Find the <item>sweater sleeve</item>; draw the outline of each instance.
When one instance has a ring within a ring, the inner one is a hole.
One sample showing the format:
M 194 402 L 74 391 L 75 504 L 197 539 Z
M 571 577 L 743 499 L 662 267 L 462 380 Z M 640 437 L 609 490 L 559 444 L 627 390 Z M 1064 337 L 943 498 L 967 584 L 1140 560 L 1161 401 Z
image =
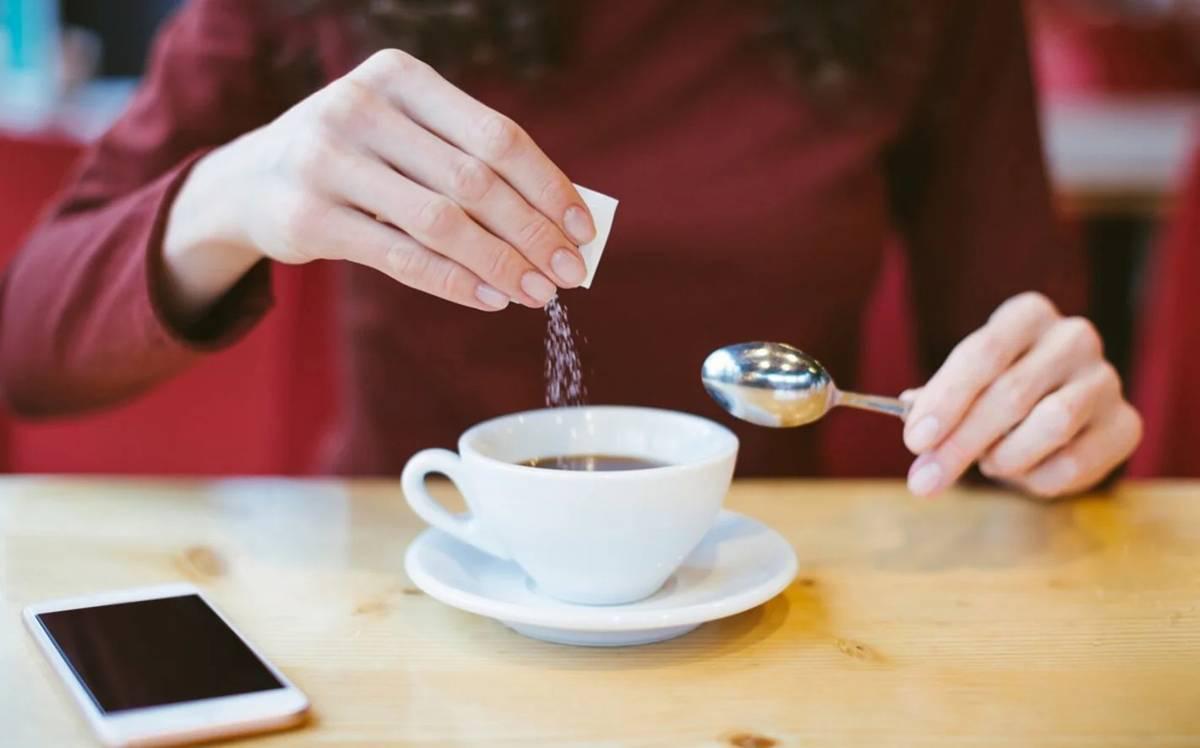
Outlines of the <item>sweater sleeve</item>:
M 930 372 L 938 366 L 956 343 L 985 322 L 992 311 L 1008 297 L 1027 290 L 1041 291 L 1068 313 L 1082 312 L 1086 295 L 1086 264 L 1080 247 L 1066 239 L 1056 219 L 1044 163 L 1022 6 L 1017 0 L 983 0 L 952 4 L 941 37 L 944 41 L 906 132 L 889 154 L 889 178 L 897 220 L 910 260 L 922 366 Z
M 270 81 L 272 41 L 253 8 L 260 4 L 231 0 L 193 0 L 169 22 L 157 40 L 146 77 L 128 110 L 105 136 L 87 151 L 69 184 L 17 254 L 0 285 L 0 387 L 14 412 L 31 416 L 78 412 L 124 401 L 178 372 L 204 352 L 229 345 L 250 328 L 270 305 L 269 272 L 265 262 L 253 268 L 214 308 L 201 324 L 185 332 L 173 327 L 163 312 L 156 287 L 166 220 L 174 197 L 196 161 L 207 151 L 275 118 L 286 106 Z

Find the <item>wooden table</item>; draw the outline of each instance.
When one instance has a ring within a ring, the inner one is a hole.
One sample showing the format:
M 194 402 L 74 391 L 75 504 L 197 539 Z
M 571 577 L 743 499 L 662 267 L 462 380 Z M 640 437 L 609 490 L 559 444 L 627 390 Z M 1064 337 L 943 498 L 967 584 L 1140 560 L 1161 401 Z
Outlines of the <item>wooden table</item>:
M 669 643 L 619 651 L 573 649 L 526 640 L 491 621 L 452 610 L 416 592 L 401 570 L 404 547 L 420 529 L 393 482 L 344 483 L 249 479 L 202 483 L 0 479 L 0 743 L 7 747 L 90 745 L 88 733 L 18 619 L 22 605 L 47 598 L 176 580 L 196 581 L 312 697 L 316 716 L 306 730 L 264 738 L 261 745 L 696 746 L 1200 746 L 1200 483 L 1131 484 L 1114 495 L 1044 507 L 1000 493 L 963 492 L 935 501 L 912 500 L 897 483 L 751 482 L 737 484 L 728 503 L 779 528 L 798 550 L 802 575 L 784 595 L 763 607 Z

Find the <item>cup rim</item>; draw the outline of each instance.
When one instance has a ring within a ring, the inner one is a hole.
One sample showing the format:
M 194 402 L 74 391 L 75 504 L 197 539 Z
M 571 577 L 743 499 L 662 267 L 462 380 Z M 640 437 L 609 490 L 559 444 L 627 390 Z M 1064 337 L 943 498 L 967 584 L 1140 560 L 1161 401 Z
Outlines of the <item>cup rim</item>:
M 735 458 L 740 445 L 737 435 L 729 428 L 715 421 L 689 412 L 644 406 L 602 405 L 581 405 L 573 406 L 531 409 L 490 418 L 468 428 L 458 439 L 458 454 L 486 462 L 492 467 L 526 475 L 535 474 L 546 479 L 557 480 L 578 480 L 582 478 L 610 480 L 634 480 L 650 475 L 667 475 L 718 463 L 730 458 Z M 483 431 L 501 422 L 521 417 L 560 411 L 618 411 L 633 412 L 649 415 L 680 417 L 697 421 L 715 429 L 722 437 L 727 437 L 727 444 L 713 455 L 694 461 L 628 470 L 610 471 L 583 471 L 553 470 L 511 463 L 482 453 L 473 447 L 471 442 Z

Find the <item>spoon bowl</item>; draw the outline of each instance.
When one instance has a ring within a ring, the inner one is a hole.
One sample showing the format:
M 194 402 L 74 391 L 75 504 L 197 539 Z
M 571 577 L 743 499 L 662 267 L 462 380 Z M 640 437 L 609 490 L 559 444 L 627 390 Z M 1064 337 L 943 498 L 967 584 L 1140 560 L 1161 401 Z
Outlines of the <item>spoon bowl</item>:
M 894 415 L 903 419 L 908 414 L 909 404 L 897 399 L 839 391 L 828 372 L 815 358 L 792 346 L 782 343 L 748 342 L 723 347 L 710 354 L 702 365 L 701 378 L 706 391 L 722 408 L 737 418 L 762 426 L 780 428 L 802 426 L 820 419 L 833 407 L 842 405 Z

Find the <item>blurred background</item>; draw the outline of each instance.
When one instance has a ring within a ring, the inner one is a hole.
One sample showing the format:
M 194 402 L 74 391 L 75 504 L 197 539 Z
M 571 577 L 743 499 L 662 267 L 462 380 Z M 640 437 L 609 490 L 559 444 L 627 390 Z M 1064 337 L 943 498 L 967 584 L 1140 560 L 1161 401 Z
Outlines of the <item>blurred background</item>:
M 1195 0 L 1027 0 L 1031 41 L 1041 95 L 1046 154 L 1063 219 L 1092 258 L 1091 315 L 1101 329 L 1113 361 L 1129 379 L 1133 397 L 1147 420 L 1147 439 L 1129 469 L 1135 475 L 1200 475 L 1200 459 L 1191 458 L 1188 445 L 1200 438 L 1200 399 L 1193 405 L 1188 395 L 1200 382 L 1200 151 L 1195 148 L 1200 122 L 1200 11 Z M 150 395 L 117 410 L 67 422 L 16 424 L 0 410 L 0 472 L 65 472 L 155 474 L 304 473 L 310 470 L 339 404 L 333 401 L 331 284 L 325 267 L 280 268 L 276 276 L 277 308 L 267 321 L 233 350 L 210 359 Z M 127 104 L 142 73 L 154 32 L 183 0 L 0 0 L 0 270 L 89 142 L 101 135 Z M 896 253 L 883 271 L 863 336 L 862 387 L 894 392 L 917 381 L 912 359 L 904 266 Z M 897 469 L 890 463 L 880 465 L 881 475 Z

